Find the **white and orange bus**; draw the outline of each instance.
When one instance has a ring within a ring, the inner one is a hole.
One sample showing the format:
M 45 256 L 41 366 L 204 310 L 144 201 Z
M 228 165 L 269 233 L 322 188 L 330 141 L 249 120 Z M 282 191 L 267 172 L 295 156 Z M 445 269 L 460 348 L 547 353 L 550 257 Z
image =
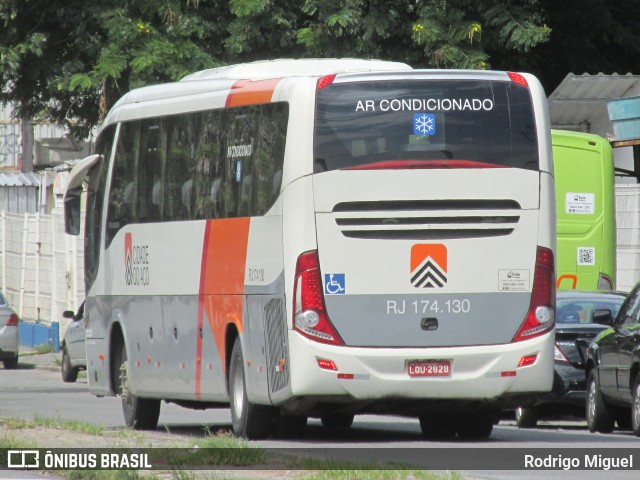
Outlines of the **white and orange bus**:
M 425 437 L 489 437 L 498 412 L 551 388 L 553 370 L 555 211 L 553 169 L 546 99 L 538 80 L 528 74 L 482 71 L 415 70 L 401 63 L 347 59 L 309 60 L 255 62 L 198 72 L 175 83 L 141 88 L 128 93 L 111 110 L 99 132 L 95 152 L 72 170 L 65 198 L 67 232 L 78 234 L 83 185 L 86 192 L 86 341 L 89 390 L 97 396 L 121 395 L 126 425 L 143 429 L 156 428 L 162 400 L 193 408 L 230 406 L 235 435 L 251 438 L 300 433 L 309 417 L 320 418 L 326 427 L 348 427 L 356 414 L 374 412 L 418 417 Z

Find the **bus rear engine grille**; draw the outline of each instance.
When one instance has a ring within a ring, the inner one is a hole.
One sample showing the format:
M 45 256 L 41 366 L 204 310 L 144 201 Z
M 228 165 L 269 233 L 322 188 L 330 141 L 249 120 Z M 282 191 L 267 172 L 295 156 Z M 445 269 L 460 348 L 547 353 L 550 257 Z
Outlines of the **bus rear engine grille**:
M 343 235 L 350 238 L 373 239 L 397 239 L 426 240 L 468 238 L 480 238 L 509 235 L 513 232 L 520 218 L 520 205 L 512 200 L 466 200 L 388 201 L 356 202 L 345 202 L 337 204 L 333 210 L 336 223 L 340 228 Z

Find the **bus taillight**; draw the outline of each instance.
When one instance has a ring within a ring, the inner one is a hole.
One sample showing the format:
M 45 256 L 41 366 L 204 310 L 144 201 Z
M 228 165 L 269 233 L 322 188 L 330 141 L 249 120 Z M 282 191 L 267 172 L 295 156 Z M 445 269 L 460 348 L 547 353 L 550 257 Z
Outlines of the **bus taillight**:
M 317 85 L 317 89 L 319 90 L 323 88 L 332 84 L 336 76 L 336 74 L 330 74 L 332 75 L 327 75 L 319 79 Z
M 538 246 L 530 307 L 523 323 L 513 340 L 515 342 L 529 339 L 543 334 L 552 328 L 555 322 L 555 287 L 554 256 L 552 250 Z
M 306 337 L 319 342 L 337 345 L 344 345 L 342 340 L 331 323 L 327 315 L 323 297 L 318 255 L 317 251 L 309 251 L 300 255 L 297 260 L 294 286 L 293 323 L 294 329 Z
M 508 75 L 512 82 L 524 87 L 528 87 L 528 83 L 525 77 L 522 75 L 518 73 L 514 72 L 507 72 Z

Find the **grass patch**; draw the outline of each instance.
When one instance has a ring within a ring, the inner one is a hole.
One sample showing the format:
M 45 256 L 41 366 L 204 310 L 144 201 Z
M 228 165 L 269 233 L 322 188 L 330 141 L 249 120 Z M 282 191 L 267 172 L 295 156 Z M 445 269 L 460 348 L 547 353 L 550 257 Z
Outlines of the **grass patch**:
M 249 470 L 243 476 L 242 467 L 252 467 L 256 473 L 262 469 L 277 475 L 277 470 L 295 470 L 296 477 L 305 480 L 463 480 L 460 472 L 430 472 L 411 465 L 385 463 L 375 460 L 362 462 L 325 458 L 283 455 L 275 455 L 263 447 L 257 447 L 246 440 L 235 438 L 228 432 L 212 432 L 205 426 L 207 434 L 203 438 L 193 439 L 185 444 L 148 450 L 150 463 L 161 470 L 149 471 L 123 470 L 77 470 L 55 471 L 55 474 L 69 479 L 96 480 L 179 480 L 214 479 L 219 478 L 216 468 L 239 468 L 237 478 L 250 478 L 254 476 Z M 76 431 L 99 436 L 104 435 L 104 428 L 84 422 L 40 417 L 30 420 L 12 418 L 0 418 L 0 427 L 11 429 L 12 433 L 21 429 L 41 427 Z M 0 449 L 26 449 L 39 448 L 27 443 L 12 435 L 0 435 Z M 142 433 L 124 428 L 115 435 L 124 438 L 145 438 Z M 211 467 L 211 471 L 194 471 L 198 467 Z M 109 448 L 131 448 L 121 445 L 115 445 Z M 259 478 L 277 478 L 265 476 Z
M 462 480 L 462 475 L 458 472 L 440 473 L 422 470 L 414 465 L 398 463 L 387 463 L 374 460 L 363 462 L 326 458 L 302 457 L 298 458 L 292 458 L 288 468 L 294 470 L 310 470 L 309 474 L 304 476 L 304 480 L 403 480 L 407 479 L 414 480 Z
M 163 464 L 167 464 L 173 467 L 213 466 L 219 466 L 223 465 L 237 467 L 258 465 L 266 463 L 268 458 L 266 450 L 261 447 L 255 447 L 245 440 L 233 437 L 229 432 L 206 436 L 202 439 L 192 442 L 190 447 L 164 450 L 165 457 L 161 459 Z
M 417 470 L 355 470 L 325 470 L 314 472 L 303 476 L 304 480 L 462 480 L 462 476 L 459 472 L 440 473 Z
M 36 354 L 41 354 L 52 353 L 55 351 L 53 345 L 45 344 L 41 344 L 34 347 Z
M 145 440 L 145 435 L 141 432 L 137 431 L 132 428 L 126 427 L 128 428 L 117 429 L 119 430 L 112 431 L 112 436 L 117 438 L 130 439 L 134 439 Z
M 167 478 L 164 474 L 162 477 L 157 474 L 151 474 L 147 473 L 141 474 L 137 471 L 121 470 L 78 470 L 76 471 L 66 471 L 61 473 L 68 479 L 89 480 L 136 480 L 140 479 L 149 480 L 154 480 L 165 479 Z
M 58 419 L 37 416 L 29 423 L 33 424 L 29 427 L 42 427 L 58 429 L 62 429 L 85 433 L 98 436 L 102 436 L 104 433 L 104 427 L 100 425 L 97 425 L 82 421 Z
M 7 436 L 0 436 L 0 450 L 7 449 L 28 449 L 32 446 L 21 440 L 13 436 Z
M 7 418 L 0 418 L 0 426 L 8 428 L 12 430 L 30 428 L 34 428 L 30 421 L 14 417 L 9 417 Z

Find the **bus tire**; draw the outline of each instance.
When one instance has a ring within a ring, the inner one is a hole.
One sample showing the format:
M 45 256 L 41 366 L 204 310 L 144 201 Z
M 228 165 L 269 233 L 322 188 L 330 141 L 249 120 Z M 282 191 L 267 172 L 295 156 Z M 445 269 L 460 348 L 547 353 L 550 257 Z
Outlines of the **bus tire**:
M 321 421 L 322 425 L 326 428 L 336 428 L 334 429 L 343 428 L 349 428 L 353 424 L 354 418 L 354 414 L 348 413 L 334 413 L 321 416 Z
M 160 411 L 160 399 L 147 399 L 138 397 L 132 394 L 129 389 L 129 378 L 127 354 L 125 345 L 121 345 L 120 352 L 119 383 L 119 393 L 122 399 L 122 408 L 126 426 L 138 430 L 153 430 L 157 427 Z
M 439 413 L 437 414 L 427 414 L 419 416 L 419 420 L 423 436 L 428 439 L 433 440 L 439 440 L 454 439 L 456 432 L 456 423 L 454 417 L 447 414 Z
M 517 407 L 515 411 L 515 420 L 518 427 L 522 429 L 531 428 L 535 428 L 537 425 L 537 416 L 535 411 L 533 408 L 525 407 Z
M 477 413 L 461 415 L 459 419 L 458 419 L 457 432 L 460 439 L 469 440 L 475 440 L 486 439 L 491 435 L 497 414 L 490 412 L 481 412 Z
M 69 355 L 65 345 L 62 350 L 61 369 L 61 374 L 63 382 L 67 383 L 71 383 L 76 382 L 78 376 L 79 368 L 71 366 Z
M 602 395 L 599 389 L 599 384 L 595 374 L 595 370 L 592 370 L 589 375 L 587 384 L 586 407 L 586 418 L 589 431 L 593 433 L 597 432 L 606 433 L 612 432 L 614 427 L 614 419 L 606 404 Z
M 272 432 L 275 414 L 275 408 L 268 406 L 252 404 L 248 399 L 244 371 L 244 361 L 240 339 L 236 338 L 231 354 L 228 375 L 228 380 L 230 404 L 233 432 L 235 436 L 251 440 L 267 438 Z

